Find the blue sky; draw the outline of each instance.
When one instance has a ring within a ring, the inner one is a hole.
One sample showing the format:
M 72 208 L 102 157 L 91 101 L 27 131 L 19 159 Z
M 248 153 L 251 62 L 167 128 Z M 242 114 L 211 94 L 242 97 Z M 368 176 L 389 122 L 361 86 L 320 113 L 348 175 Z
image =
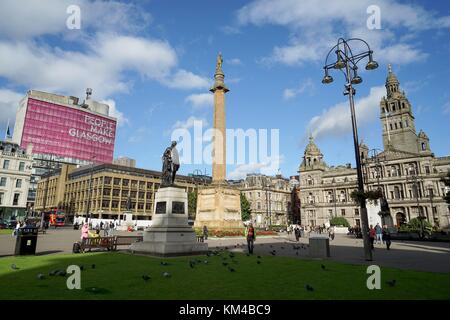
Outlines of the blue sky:
M 381 68 L 371 72 L 361 71 L 364 82 L 357 87 L 357 107 L 360 137 L 372 148 L 382 148 L 379 106 L 387 73 L 387 64 L 391 63 L 413 107 L 417 129 L 423 129 L 430 137 L 432 149 L 437 156 L 449 155 L 448 138 L 450 134 L 449 58 L 450 50 L 450 5 L 445 1 L 377 1 L 373 0 L 337 1 L 290 0 L 268 1 L 134 1 L 69 0 L 23 1 L 5 0 L 0 5 L 0 125 L 4 128 L 8 118 L 13 119 L 18 101 L 30 88 L 83 97 L 86 86 L 94 89 L 93 99 L 108 101 L 120 122 L 116 139 L 115 156 L 128 156 L 136 159 L 139 168 L 160 169 L 160 156 L 170 141 L 170 133 L 174 128 L 185 127 L 189 129 L 194 119 L 202 120 L 206 130 L 212 124 L 212 105 L 208 90 L 212 83 L 217 53 L 223 52 L 225 80 L 231 91 L 226 95 L 227 127 L 247 129 L 279 129 L 280 172 L 286 176 L 295 174 L 310 132 L 314 135 L 327 163 L 331 165 L 354 163 L 354 158 L 347 98 L 342 95 L 344 80 L 340 74 L 334 73 L 335 82 L 327 86 L 321 84 L 322 68 L 326 54 L 339 37 L 362 37 L 371 45 Z M 239 178 L 250 172 L 277 173 L 267 167 L 267 163 L 249 163 L 239 166 L 229 165 L 228 178 Z M 67 7 L 73 4 L 79 5 L 81 12 L 81 30 L 70 30 L 66 27 Z M 367 26 L 367 9 L 371 4 L 380 7 L 381 29 L 370 30 Z M 183 165 L 180 172 L 187 174 L 197 169 L 211 173 L 210 164 Z

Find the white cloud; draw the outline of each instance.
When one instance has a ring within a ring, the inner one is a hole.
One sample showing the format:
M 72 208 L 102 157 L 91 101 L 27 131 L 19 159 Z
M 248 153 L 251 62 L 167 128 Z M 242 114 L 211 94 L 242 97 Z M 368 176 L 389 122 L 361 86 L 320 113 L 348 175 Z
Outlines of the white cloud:
M 442 107 L 443 111 L 444 114 L 449 115 L 450 115 L 450 101 L 448 102 Z
M 196 109 L 213 106 L 214 98 L 213 94 L 207 93 L 202 93 L 200 94 L 192 94 L 187 97 L 186 96 L 185 102 L 189 103 Z
M 439 17 L 434 13 L 428 12 L 420 6 L 409 4 L 403 4 L 396 1 L 380 0 L 376 2 L 381 12 L 381 30 L 369 30 L 366 24 L 369 17 L 366 10 L 374 2 L 370 0 L 342 0 L 328 1 L 326 5 L 318 5 L 317 0 L 280 0 L 276 1 L 264 0 L 256 0 L 241 8 L 237 13 L 237 17 L 241 26 L 250 24 L 261 26 L 270 24 L 284 26 L 290 29 L 290 36 L 288 45 L 274 47 L 272 54 L 261 61 L 271 63 L 276 62 L 291 65 L 299 65 L 308 61 L 322 61 L 326 52 L 336 43 L 339 36 L 346 33 L 350 37 L 361 37 L 369 43 L 374 51 L 376 59 L 383 62 L 394 62 L 398 64 L 404 64 L 422 60 L 428 56 L 411 37 L 403 37 L 392 30 L 411 34 L 428 29 L 450 27 L 450 16 Z M 398 12 L 403 12 L 399 16 Z
M 310 133 L 317 138 L 329 135 L 330 136 L 338 136 L 351 131 L 351 119 L 348 101 L 345 101 L 335 105 L 323 111 L 322 115 L 313 117 L 309 122 L 307 129 L 307 133 Z M 355 100 L 355 107 L 358 125 L 363 125 L 378 120 L 379 110 L 379 104 L 382 98 L 385 94 L 385 86 L 378 86 L 376 87 L 372 87 L 368 96 Z
M 307 90 L 311 93 L 311 91 L 313 91 L 315 87 L 313 80 L 310 78 L 308 78 L 296 88 L 288 88 L 284 90 L 283 95 L 284 100 L 288 100 L 296 97 L 297 95 L 302 94 Z
M 234 58 L 232 59 L 226 60 L 226 64 L 227 63 L 231 65 L 238 66 L 238 65 L 242 65 L 242 61 L 238 58 Z
M 29 0 L 25 1 L 9 0 L 2 0 L 0 15 L 0 37 L 4 37 L 12 39 L 21 39 L 30 38 L 43 35 L 50 35 L 63 34 L 69 37 L 78 36 L 90 31 L 107 30 L 110 32 L 117 31 L 136 31 L 145 28 L 151 20 L 151 15 L 134 4 L 115 1 L 91 0 Z M 66 21 L 69 15 L 66 11 L 70 5 L 78 5 L 80 8 L 81 20 L 81 30 L 69 30 L 66 26 Z
M 8 119 L 10 120 L 10 126 L 12 129 L 15 119 L 16 112 L 20 101 L 25 95 L 8 89 L 0 89 L 0 130 L 3 130 L 3 125 L 7 123 Z
M 202 122 L 203 129 L 204 128 L 208 126 L 208 122 L 206 119 L 202 118 L 198 118 L 194 116 L 192 116 L 187 119 L 183 121 L 178 120 L 172 127 L 171 130 L 182 129 L 188 130 L 193 127 L 194 127 L 194 124 L 199 121 Z
M 268 161 L 265 162 L 253 163 L 238 165 L 234 168 L 234 170 L 227 174 L 227 179 L 237 180 L 245 178 L 247 174 L 255 173 L 259 173 L 267 175 L 273 175 L 277 174 L 280 166 L 284 159 L 283 155 L 278 156 L 270 157 Z
M 30 88 L 73 95 L 82 95 L 86 87 L 94 88 L 94 98 L 101 99 L 117 92 L 127 92 L 132 84 L 123 80 L 123 73 L 129 71 L 135 72 L 143 76 L 163 82 L 177 62 L 177 58 L 175 53 L 168 43 L 162 41 L 126 36 L 99 35 L 85 53 L 74 51 L 64 51 L 58 48 L 52 49 L 44 46 L 40 46 L 33 42 L 16 42 L 0 41 L 0 76 L 4 77 L 13 83 L 23 85 Z
M 232 35 L 239 34 L 242 32 L 239 29 L 239 28 L 232 26 L 224 26 L 219 29 L 223 32 L 223 33 L 227 35 Z
M 181 69 L 180 69 L 171 77 L 164 79 L 164 84 L 171 88 L 184 89 L 203 89 L 207 88 L 211 85 L 211 81 L 208 78 L 199 76 L 191 72 Z
M 120 127 L 126 124 L 129 124 L 129 119 L 125 117 L 124 113 L 120 111 L 117 109 L 115 101 L 111 99 L 107 99 L 109 100 L 103 100 L 99 102 L 107 104 L 109 105 L 109 116 L 113 117 L 117 119 L 117 125 Z

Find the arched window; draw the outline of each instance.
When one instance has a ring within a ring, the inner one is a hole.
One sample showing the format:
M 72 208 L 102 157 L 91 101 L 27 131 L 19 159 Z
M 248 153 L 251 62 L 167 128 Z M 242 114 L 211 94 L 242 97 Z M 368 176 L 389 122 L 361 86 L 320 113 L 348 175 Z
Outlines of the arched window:
M 421 145 L 422 149 L 422 151 L 425 151 L 426 149 L 426 143 L 423 142 Z
M 313 204 L 314 202 L 314 198 L 312 193 L 310 192 L 308 196 L 308 203 Z
M 340 201 L 342 202 L 346 202 L 345 190 L 344 192 L 343 189 L 340 193 Z
M 312 180 L 311 176 L 308 176 L 307 180 L 307 184 L 309 185 L 313 185 L 313 178 Z

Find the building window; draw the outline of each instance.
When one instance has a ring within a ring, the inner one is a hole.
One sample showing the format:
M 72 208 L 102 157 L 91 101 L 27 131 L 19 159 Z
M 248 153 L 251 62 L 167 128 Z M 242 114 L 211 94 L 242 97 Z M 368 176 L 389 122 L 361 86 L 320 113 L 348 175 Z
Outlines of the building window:
M 4 160 L 3 167 L 3 169 L 8 169 L 9 167 L 10 161 L 8 160 Z
M 259 191 L 258 194 L 258 198 L 262 197 L 261 196 Z
M 22 179 L 17 179 L 16 182 L 16 188 L 21 188 L 22 186 Z
M 394 189 L 394 193 L 395 199 L 399 199 L 401 198 L 400 191 L 399 187 L 397 186 L 395 186 Z
M 355 216 L 359 216 L 359 209 L 356 208 L 355 211 Z
M 24 171 L 25 167 L 25 162 L 20 162 L 19 165 L 19 171 Z
M 309 193 L 308 200 L 309 203 L 312 204 L 314 203 L 314 198 L 312 193 Z
M 424 143 L 422 143 L 422 151 L 426 151 L 426 144 Z
M 257 209 L 260 210 L 261 208 L 261 204 L 259 201 L 257 204 Z
M 0 193 L 0 205 L 4 204 L 3 203 L 4 193 Z
M 7 178 L 5 177 L 1 177 L 0 180 L 0 187 L 4 187 L 6 186 Z
M 346 202 L 345 191 L 341 191 L 340 194 L 340 201 L 342 202 Z
M 425 166 L 425 172 L 428 176 L 430 173 L 430 167 L 429 166 Z
M 13 206 L 17 206 L 19 202 L 20 193 L 19 195 L 19 193 L 15 193 L 13 199 Z
M 341 209 L 341 215 L 344 216 L 345 216 L 345 209 Z

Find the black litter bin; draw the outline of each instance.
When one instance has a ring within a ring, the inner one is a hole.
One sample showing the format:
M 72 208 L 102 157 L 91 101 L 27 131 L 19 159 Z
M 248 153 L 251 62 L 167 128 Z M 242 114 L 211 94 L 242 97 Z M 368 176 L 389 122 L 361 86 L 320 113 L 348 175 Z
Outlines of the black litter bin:
M 16 238 L 15 255 L 33 255 L 36 253 L 36 249 L 38 232 L 38 228 L 34 227 L 22 227 L 24 228 L 19 228 L 17 234 Z

